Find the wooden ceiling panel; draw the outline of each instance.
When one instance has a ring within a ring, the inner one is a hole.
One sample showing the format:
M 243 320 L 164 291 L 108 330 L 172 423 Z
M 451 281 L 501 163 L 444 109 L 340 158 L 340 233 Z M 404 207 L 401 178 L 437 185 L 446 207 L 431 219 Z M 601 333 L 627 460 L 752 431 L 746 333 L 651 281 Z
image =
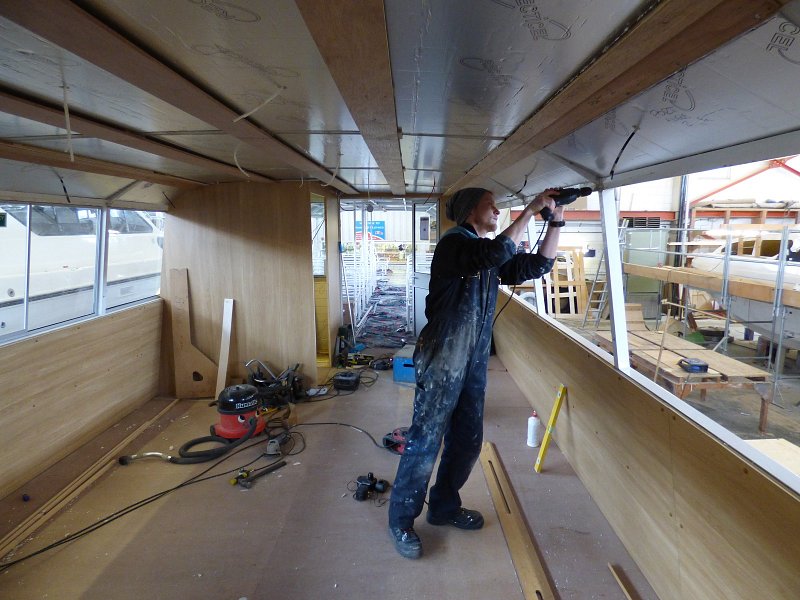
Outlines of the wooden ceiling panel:
M 0 4 L 1 15 L 54 44 L 185 112 L 195 118 L 239 139 L 247 139 L 248 143 L 311 176 L 326 180 L 332 175 L 314 162 L 282 143 L 268 132 L 246 119 L 236 120 L 240 115 L 218 99 L 90 14 L 68 0 L 44 0 L 34 3 L 18 0 L 9 0 Z M 334 186 L 348 194 L 356 191 L 345 182 L 334 178 Z
M 400 150 L 393 83 L 383 0 L 331 0 L 324 2 L 312 0 L 297 0 L 297 5 L 366 143 L 394 193 L 401 196 L 405 191 L 402 156 Z

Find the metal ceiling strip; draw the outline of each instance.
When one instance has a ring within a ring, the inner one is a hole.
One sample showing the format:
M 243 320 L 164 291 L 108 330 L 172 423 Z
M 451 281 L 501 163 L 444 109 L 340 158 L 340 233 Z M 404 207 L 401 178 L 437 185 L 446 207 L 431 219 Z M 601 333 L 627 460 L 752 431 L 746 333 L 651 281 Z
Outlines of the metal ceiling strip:
M 448 189 L 449 193 L 495 171 L 502 164 L 508 167 L 598 118 L 628 98 L 639 93 L 769 18 L 791 0 L 662 0 L 549 100 L 500 145 L 486 156 Z
M 215 173 L 222 173 L 235 176 L 237 180 L 244 178 L 238 168 L 149 138 L 144 135 L 125 130 L 96 121 L 71 111 L 70 116 L 71 125 L 75 131 L 87 136 L 97 138 L 119 144 L 155 155 L 208 169 Z M 53 107 L 43 103 L 37 102 L 0 90 L 0 112 L 3 112 L 60 128 L 64 128 L 64 113 L 62 107 Z M 269 182 L 275 181 L 263 175 L 251 173 L 251 180 Z
M 10 142 L 0 141 L 0 158 L 79 171 L 145 181 L 181 188 L 194 187 L 199 186 L 199 182 L 138 168 L 76 155 L 73 162 L 68 155 L 63 152 L 25 145 Z
M 760 160 L 769 160 L 777 156 L 790 156 L 796 154 L 800 144 L 800 130 L 796 130 L 711 151 L 698 153 L 621 173 L 615 175 L 613 182 L 607 177 L 604 181 L 605 187 L 616 187 L 682 175 L 688 173 L 714 169 L 724 165 L 737 165 Z
M 326 2 L 315 0 L 297 0 L 296 3 L 315 42 L 366 144 L 395 195 L 405 194 L 405 182 L 399 141 L 393 81 L 383 0 L 330 0 Z
M 107 25 L 69 0 L 40 0 L 32 3 L 25 0 L 4 0 L 0 5 L 1 15 L 49 41 L 206 123 L 272 155 L 300 171 L 324 181 L 332 180 L 329 184 L 346 193 L 358 193 L 348 183 L 335 177 L 320 165 L 286 145 L 268 132 L 247 120 L 234 121 L 239 115 L 225 104 L 127 39 Z

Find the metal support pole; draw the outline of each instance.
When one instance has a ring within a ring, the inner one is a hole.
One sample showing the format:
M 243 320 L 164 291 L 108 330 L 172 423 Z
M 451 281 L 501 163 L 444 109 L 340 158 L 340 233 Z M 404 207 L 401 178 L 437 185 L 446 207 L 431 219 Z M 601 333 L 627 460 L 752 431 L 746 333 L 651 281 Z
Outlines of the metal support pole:
M 106 314 L 107 302 L 106 293 L 107 295 L 108 273 L 108 254 L 110 213 L 111 209 L 107 207 L 98 210 L 96 220 L 97 225 L 96 230 L 96 261 L 94 295 L 94 312 L 99 316 Z
M 778 344 L 776 352 L 776 363 L 772 389 L 771 402 L 780 406 L 776 401 L 778 397 L 778 389 L 779 381 L 782 375 L 784 364 L 782 355 L 783 349 L 785 318 L 786 308 L 782 303 L 783 286 L 787 256 L 788 234 L 788 228 L 785 224 L 782 231 L 778 267 L 775 286 L 773 309 L 773 318 L 769 349 L 768 353 L 771 360 L 771 348 L 776 335 L 776 321 L 780 322 L 778 337 Z
M 619 242 L 618 229 L 618 212 L 613 191 L 603 189 L 600 193 L 600 200 L 601 218 L 607 277 L 607 283 L 610 287 L 612 337 L 614 346 L 614 361 L 616 368 L 622 371 L 630 371 L 630 363 L 623 283 L 622 264 Z
M 25 249 L 26 255 L 24 285 L 23 312 L 23 331 L 28 331 L 29 327 L 30 296 L 31 250 L 32 239 L 31 234 L 32 227 L 33 209 L 31 205 L 27 205 L 26 212 L 26 244 Z

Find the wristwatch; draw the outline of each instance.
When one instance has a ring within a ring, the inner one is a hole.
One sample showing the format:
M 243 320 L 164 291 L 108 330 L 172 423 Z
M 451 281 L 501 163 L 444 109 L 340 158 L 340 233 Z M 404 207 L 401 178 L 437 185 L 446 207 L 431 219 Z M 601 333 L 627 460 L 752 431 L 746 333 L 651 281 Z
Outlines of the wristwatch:
M 550 221 L 548 226 L 551 228 L 555 227 L 557 228 L 564 227 L 566 224 L 565 220 L 561 220 L 559 221 Z

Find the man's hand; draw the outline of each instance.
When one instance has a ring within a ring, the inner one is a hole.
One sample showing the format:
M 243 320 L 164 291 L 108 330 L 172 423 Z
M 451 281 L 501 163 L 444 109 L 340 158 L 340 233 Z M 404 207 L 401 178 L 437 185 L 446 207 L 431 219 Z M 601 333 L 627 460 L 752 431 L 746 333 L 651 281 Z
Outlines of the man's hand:
M 558 190 L 553 188 L 548 188 L 537 195 L 526 208 L 530 210 L 534 215 L 540 212 L 544 207 L 548 207 L 551 211 L 555 211 L 558 207 L 555 206 L 555 201 L 551 198 L 558 193 Z
M 563 220 L 564 205 L 560 205 L 551 210 L 553 210 L 553 221 L 559 221 Z

